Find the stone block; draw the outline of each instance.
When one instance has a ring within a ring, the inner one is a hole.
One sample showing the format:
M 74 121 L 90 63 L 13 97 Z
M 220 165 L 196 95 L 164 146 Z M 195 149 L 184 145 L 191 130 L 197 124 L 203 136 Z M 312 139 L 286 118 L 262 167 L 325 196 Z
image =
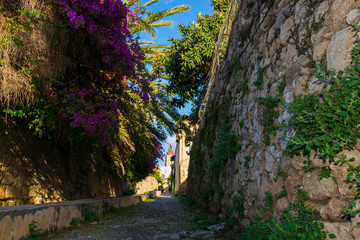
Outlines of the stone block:
M 353 24 L 354 23 L 359 23 L 360 19 L 360 10 L 358 9 L 354 9 L 352 10 L 351 10 L 347 16 L 346 21 L 349 25 Z
M 306 173 L 303 177 L 303 186 L 305 191 L 308 192 L 310 200 L 324 200 L 332 198 L 335 194 L 337 190 L 337 185 L 332 178 L 324 178 L 319 181 L 318 178 L 318 174 L 315 170 L 311 172 Z
M 153 177 L 152 176 L 148 176 L 147 178 L 140 182 L 135 185 L 135 188 L 136 194 L 144 194 L 142 193 L 153 191 L 158 189 L 158 184 L 157 180 Z
M 3 220 L 0 220 L 0 240 L 7 240 L 12 239 L 13 233 L 12 228 L 13 230 L 12 221 L 11 223 L 11 218 L 10 216 L 6 216 L 1 219 Z
M 288 199 L 290 203 L 292 203 L 296 202 L 297 196 L 297 191 L 294 187 L 302 184 L 302 177 L 299 175 L 293 172 L 288 174 L 291 174 L 286 178 L 285 182 L 285 186 L 288 196 L 287 194 L 287 199 Z
M 332 21 L 332 30 L 336 32 L 341 30 L 341 29 L 346 27 L 347 21 L 346 23 L 347 18 L 346 17 L 352 9 L 358 8 L 360 7 L 360 3 L 355 1 L 354 1 L 335 0 L 332 5 L 331 8 L 330 15 L 328 16 Z
M 336 235 L 336 239 L 343 240 L 355 240 L 355 238 L 350 234 L 351 228 L 350 223 L 348 222 L 341 222 L 337 223 L 331 222 L 324 222 L 324 230 Z M 328 237 L 327 239 L 329 239 Z
M 284 197 L 279 199 L 278 199 L 275 206 L 276 211 L 280 212 L 281 214 L 285 208 L 289 206 L 289 202 L 286 197 Z
M 354 44 L 355 39 L 354 35 L 354 31 L 353 33 L 350 28 L 347 28 L 335 33 L 331 39 L 331 41 L 327 49 L 327 65 L 328 69 L 344 70 L 351 65 L 351 55 Z
M 335 197 L 336 198 L 332 198 L 326 206 L 325 209 L 325 211 L 330 220 L 340 221 L 344 216 L 344 212 L 343 214 L 344 207 L 348 205 L 348 204 L 346 201 L 339 199 Z
M 322 57 L 330 44 L 330 41 L 323 41 L 325 42 L 320 42 L 319 44 L 314 47 L 313 52 L 313 60 L 317 60 Z

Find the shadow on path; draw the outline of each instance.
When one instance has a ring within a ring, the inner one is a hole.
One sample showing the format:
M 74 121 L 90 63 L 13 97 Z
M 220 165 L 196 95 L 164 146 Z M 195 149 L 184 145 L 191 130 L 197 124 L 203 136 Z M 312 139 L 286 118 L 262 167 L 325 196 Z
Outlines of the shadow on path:
M 79 239 L 107 239 L 111 240 L 116 239 L 134 240 L 151 239 L 161 240 L 176 239 L 212 239 L 199 236 L 210 233 L 205 231 L 194 230 L 194 221 L 192 220 L 195 214 L 190 212 L 184 208 L 179 199 L 165 194 L 155 200 L 156 201 L 145 202 L 133 207 L 122 209 L 118 212 L 105 215 L 98 224 L 83 226 L 65 230 L 48 237 L 46 239 L 58 240 Z

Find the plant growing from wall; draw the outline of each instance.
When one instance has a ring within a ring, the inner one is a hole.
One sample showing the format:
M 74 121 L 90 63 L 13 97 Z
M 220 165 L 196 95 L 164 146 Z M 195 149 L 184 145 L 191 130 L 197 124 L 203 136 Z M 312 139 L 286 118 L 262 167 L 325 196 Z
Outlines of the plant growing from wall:
M 70 222 L 70 225 L 74 227 L 78 226 L 80 223 L 80 219 L 79 218 L 75 218 L 73 217 Z
M 271 192 L 267 191 L 266 190 L 265 195 L 264 206 L 260 207 L 260 210 L 265 214 L 271 214 L 275 212 L 274 205 L 274 199 Z
M 323 82 L 331 89 L 322 91 L 319 96 L 315 94 L 307 95 L 300 95 L 296 96 L 293 102 L 286 106 L 292 114 L 292 116 L 287 127 L 295 131 L 294 136 L 290 137 L 287 152 L 292 156 L 297 155 L 301 155 L 309 157 L 311 151 L 323 159 L 333 161 L 337 158 L 337 154 L 344 149 L 353 149 L 360 136 L 360 131 L 358 127 L 360 122 L 360 117 L 357 113 L 360 111 L 359 95 L 360 85 L 359 81 L 360 63 L 360 42 L 358 38 L 354 47 L 352 58 L 353 65 L 345 71 L 333 72 L 335 71 L 324 71 L 324 66 L 318 66 L 317 69 L 319 73 L 317 76 L 318 80 Z
M 294 131 L 289 139 L 289 143 L 287 147 L 287 152 L 290 156 L 299 155 L 307 156 L 307 171 L 312 170 L 310 156 L 319 157 L 323 160 L 333 162 L 340 165 L 347 164 L 349 173 L 346 179 L 355 187 L 356 199 L 360 198 L 360 166 L 354 166 L 350 163 L 356 159 L 352 158 L 348 159 L 346 155 L 338 156 L 340 152 L 346 149 L 353 150 L 360 136 L 360 118 L 359 114 L 360 108 L 360 40 L 358 36 L 359 26 L 354 23 L 353 28 L 357 36 L 355 42 L 352 53 L 352 65 L 344 71 L 339 71 L 327 70 L 326 66 L 320 65 L 316 67 L 318 72 L 317 79 L 322 82 L 327 88 L 318 95 L 315 94 L 295 96 L 294 101 L 287 106 L 292 115 L 288 124 L 288 128 Z M 349 214 L 359 213 L 354 201 L 349 207 L 345 208 L 345 212 Z M 328 177 L 329 173 L 328 169 L 321 169 L 319 177 Z
M 30 233 L 29 239 L 32 240 L 40 240 L 40 235 L 42 231 L 40 228 L 37 228 L 37 222 L 33 220 L 32 221 L 29 225 L 29 235 Z
M 251 158 L 250 156 L 245 156 L 244 159 L 244 166 L 247 170 L 248 169 L 250 168 L 250 164 Z
M 210 161 L 209 171 L 214 182 L 219 182 L 220 173 L 230 158 L 234 158 L 241 147 L 238 143 L 238 137 L 235 133 L 230 130 L 230 125 L 222 121 L 219 122 L 216 141 L 214 149 L 214 155 Z
M 320 181 L 321 179 L 328 178 L 331 176 L 331 170 L 327 167 L 322 167 L 319 172 L 318 175 L 318 180 Z
M 307 199 L 307 193 L 298 188 L 297 189 L 298 193 L 297 198 L 298 202 L 294 204 L 290 204 L 287 208 L 284 209 L 284 214 L 278 218 L 271 219 L 267 220 L 259 217 L 253 224 L 247 226 L 240 234 L 239 239 L 254 240 L 281 239 L 301 239 L 305 240 L 309 239 L 324 240 L 328 237 L 332 239 L 337 237 L 333 234 L 329 234 L 325 231 L 323 231 L 324 225 L 321 221 L 322 220 L 319 216 L 319 212 L 305 206 L 305 203 Z M 265 205 L 267 209 L 271 210 L 273 202 L 271 195 L 267 194 Z
M 264 75 L 267 70 L 268 69 L 264 67 L 260 67 L 257 69 L 256 76 L 256 80 L 253 84 L 256 86 L 258 90 L 263 90 Z
M 244 193 L 243 191 L 239 191 L 237 196 L 234 196 L 232 199 L 232 211 L 237 214 L 237 218 L 240 220 L 242 220 L 244 217 L 244 210 L 245 212 L 244 204 L 245 202 L 244 197 Z
M 91 210 L 90 206 L 86 206 L 88 207 L 85 207 L 84 216 L 84 220 L 90 222 L 92 222 L 99 221 L 99 216 L 98 216 Z
M 270 96 L 266 97 L 260 97 L 256 98 L 256 101 L 261 105 L 263 105 L 263 108 L 261 112 L 261 120 L 260 122 L 263 127 L 264 125 L 265 130 L 264 141 L 265 145 L 268 146 L 270 145 L 270 135 L 276 135 L 277 125 L 276 127 L 275 121 L 279 116 L 279 112 L 276 108 L 280 102 L 281 102 L 279 98 L 271 97 L 273 96 Z
M 238 92 L 246 93 L 247 92 L 249 88 L 248 83 L 248 79 L 247 74 L 244 67 L 238 64 L 234 66 L 233 75 L 237 78 L 239 78 L 238 82 L 239 88 Z

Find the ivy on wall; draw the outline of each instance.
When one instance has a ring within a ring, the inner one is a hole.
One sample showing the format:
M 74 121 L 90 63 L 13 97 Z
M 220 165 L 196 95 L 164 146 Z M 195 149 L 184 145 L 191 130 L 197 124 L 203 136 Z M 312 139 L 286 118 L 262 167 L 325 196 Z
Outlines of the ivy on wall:
M 286 128 L 293 132 L 288 136 L 289 142 L 286 151 L 290 156 L 301 155 L 307 157 L 305 170 L 310 172 L 313 168 L 310 156 L 319 157 L 325 161 L 329 161 L 339 165 L 348 165 L 348 173 L 347 179 L 355 188 L 356 198 L 360 199 L 360 166 L 353 166 L 354 158 L 349 159 L 346 155 L 338 156 L 344 150 L 354 150 L 360 136 L 360 50 L 359 25 L 355 23 L 352 27 L 356 38 L 352 53 L 352 66 L 343 71 L 339 71 L 329 70 L 323 65 L 316 66 L 318 80 L 324 83 L 324 89 L 320 94 L 298 95 L 287 107 L 292 115 Z M 352 214 L 359 212 L 354 201 L 350 206 L 345 209 L 345 213 Z M 325 169 L 320 172 L 325 176 L 329 175 L 329 171 Z

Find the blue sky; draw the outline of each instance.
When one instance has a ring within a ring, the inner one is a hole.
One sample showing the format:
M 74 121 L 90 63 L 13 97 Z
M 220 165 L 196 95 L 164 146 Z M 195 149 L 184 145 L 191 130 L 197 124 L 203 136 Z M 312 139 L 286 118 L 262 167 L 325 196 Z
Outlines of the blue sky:
M 167 9 L 181 5 L 187 5 L 191 6 L 190 11 L 163 19 L 166 20 L 174 21 L 173 26 L 169 27 L 158 28 L 155 40 L 149 35 L 145 33 L 140 34 L 140 39 L 143 41 L 152 41 L 156 44 L 161 44 L 170 45 L 169 38 L 180 38 L 180 34 L 178 31 L 178 24 L 187 24 L 192 22 L 196 20 L 198 13 L 205 14 L 212 14 L 212 9 L 210 0 L 160 0 L 160 1 L 151 5 L 147 10 L 154 11 L 158 11 Z M 173 147 L 174 152 L 175 150 L 175 144 L 176 146 L 175 136 L 168 136 L 166 143 L 162 144 L 166 154 L 168 150 L 170 143 Z M 181 113 L 188 113 L 191 109 L 191 105 L 189 104 L 179 111 Z M 161 167 L 164 165 L 164 160 L 158 162 Z M 146 0 L 143 0 L 143 4 L 147 2 Z
M 148 10 L 153 11 L 158 11 L 167 9 L 181 5 L 188 5 L 191 7 L 189 12 L 168 17 L 163 20 L 167 20 L 174 21 L 173 27 L 168 27 L 158 28 L 157 33 L 156 39 L 154 39 L 149 35 L 145 33 L 140 35 L 141 39 L 144 40 L 154 41 L 157 44 L 169 44 L 168 41 L 170 37 L 176 38 L 180 38 L 180 34 L 178 31 L 178 24 L 186 24 L 196 20 L 198 13 L 205 14 L 212 14 L 212 9 L 211 5 L 210 0 L 160 0 L 160 1 L 149 6 Z M 144 0 L 142 1 L 145 3 L 148 1 Z

